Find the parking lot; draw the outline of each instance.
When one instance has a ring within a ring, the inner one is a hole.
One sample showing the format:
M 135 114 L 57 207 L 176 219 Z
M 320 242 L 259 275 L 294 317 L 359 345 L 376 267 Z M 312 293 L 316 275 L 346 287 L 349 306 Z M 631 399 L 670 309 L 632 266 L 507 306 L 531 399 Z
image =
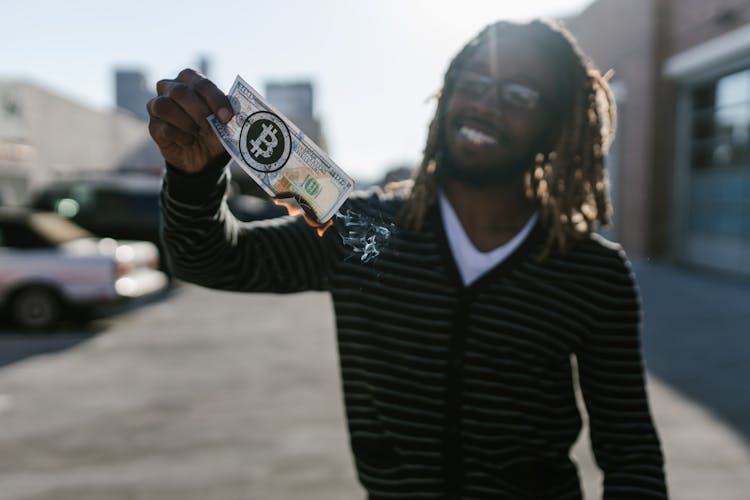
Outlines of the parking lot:
M 339 387 L 331 301 L 326 294 L 311 293 L 288 296 L 225 294 L 184 284 L 159 296 L 104 312 L 89 325 L 68 324 L 51 334 L 22 335 L 6 326 L 0 333 L 0 500 L 201 499 L 360 499 L 364 496 L 355 479 L 348 447 Z M 728 386 L 728 377 L 748 376 L 746 365 L 714 366 L 748 354 L 733 326 L 749 318 L 728 299 L 750 289 L 745 285 L 644 263 L 638 266 L 649 323 L 644 344 L 650 373 L 649 388 L 654 416 L 664 444 L 671 494 L 675 499 L 741 500 L 750 492 L 750 449 L 745 428 L 732 423 L 750 410 L 747 398 L 737 391 L 743 381 Z M 721 319 L 723 344 L 695 339 L 703 333 L 689 327 L 713 323 L 698 304 L 685 303 L 691 286 L 729 297 L 714 314 Z M 584 432 L 575 450 L 588 499 L 598 498 L 600 477 L 591 460 Z M 670 294 L 683 302 L 676 310 L 666 301 Z M 672 327 L 669 318 L 680 312 L 680 323 Z

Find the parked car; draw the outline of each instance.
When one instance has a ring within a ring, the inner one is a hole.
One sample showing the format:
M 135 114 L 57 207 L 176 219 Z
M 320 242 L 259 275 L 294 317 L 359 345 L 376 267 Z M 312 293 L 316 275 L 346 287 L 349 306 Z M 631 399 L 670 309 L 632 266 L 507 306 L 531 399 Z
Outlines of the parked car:
M 152 175 L 132 174 L 109 174 L 57 181 L 33 193 L 28 206 L 35 210 L 56 212 L 98 236 L 120 239 L 146 240 L 154 243 L 162 251 L 159 235 L 160 211 L 159 201 L 161 184 L 160 178 Z M 230 210 L 242 221 L 260 220 L 285 215 L 286 210 L 271 203 L 268 199 L 239 193 L 233 188 L 233 193 L 228 199 Z M 163 264 L 161 270 L 168 273 L 167 267 Z
M 163 289 L 169 283 L 166 275 L 158 270 L 159 252 L 154 243 L 143 241 L 118 241 L 111 238 L 99 238 L 57 214 L 5 208 L 0 210 L 0 305 L 15 323 L 26 328 L 43 328 L 51 326 L 71 310 L 83 310 L 102 304 L 146 295 Z
M 32 194 L 29 205 L 32 210 L 55 212 L 69 219 L 78 225 L 98 236 L 120 239 L 149 241 L 160 247 L 159 232 L 159 220 L 160 216 L 159 197 L 161 182 L 159 177 L 140 174 L 104 174 L 93 176 L 61 180 L 48 185 Z

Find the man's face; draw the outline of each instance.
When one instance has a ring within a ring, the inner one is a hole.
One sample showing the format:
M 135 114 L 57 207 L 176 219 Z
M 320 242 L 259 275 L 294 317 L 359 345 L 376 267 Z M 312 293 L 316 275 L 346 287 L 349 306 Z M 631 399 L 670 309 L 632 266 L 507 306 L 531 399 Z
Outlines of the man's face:
M 547 65 L 547 58 L 539 50 L 516 38 L 504 37 L 484 44 L 468 60 L 455 77 L 446 107 L 443 139 L 447 145 L 446 173 L 451 177 L 479 186 L 511 182 L 517 179 L 532 163 L 535 154 L 551 147 L 552 136 L 557 127 L 557 117 L 552 108 L 556 100 L 555 72 Z

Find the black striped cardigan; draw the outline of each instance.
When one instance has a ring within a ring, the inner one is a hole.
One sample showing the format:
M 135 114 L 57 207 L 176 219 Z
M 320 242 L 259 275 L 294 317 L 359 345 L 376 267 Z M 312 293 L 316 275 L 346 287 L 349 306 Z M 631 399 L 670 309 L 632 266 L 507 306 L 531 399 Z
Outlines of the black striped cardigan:
M 348 429 L 358 477 L 371 499 L 581 499 L 577 468 L 568 454 L 582 427 L 574 396 L 573 367 L 577 364 L 596 460 L 604 475 L 604 499 L 662 499 L 667 497 L 660 443 L 652 422 L 645 389 L 639 336 L 640 304 L 630 267 L 621 248 L 595 235 L 581 242 L 568 254 L 537 260 L 545 232 L 539 223 L 523 244 L 506 260 L 469 287 L 464 287 L 451 256 L 436 206 L 421 232 L 396 230 L 375 259 L 366 263 L 341 242 L 346 230 L 339 222 L 320 239 L 299 217 L 239 224 L 223 201 L 228 176 L 222 168 L 188 176 L 169 167 L 162 192 L 162 238 L 173 273 L 183 280 L 222 290 L 285 293 L 322 289 L 332 293 Z M 372 220 L 393 220 L 402 201 L 372 191 L 353 196 L 343 207 Z

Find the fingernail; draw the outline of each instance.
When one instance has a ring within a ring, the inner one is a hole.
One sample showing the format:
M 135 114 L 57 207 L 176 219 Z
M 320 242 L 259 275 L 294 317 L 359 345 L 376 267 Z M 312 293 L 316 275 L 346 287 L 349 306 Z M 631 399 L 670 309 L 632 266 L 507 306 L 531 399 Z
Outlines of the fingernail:
M 233 116 L 231 112 L 228 108 L 224 107 L 223 107 L 218 110 L 217 114 L 219 118 L 222 122 L 228 122 L 232 117 Z

